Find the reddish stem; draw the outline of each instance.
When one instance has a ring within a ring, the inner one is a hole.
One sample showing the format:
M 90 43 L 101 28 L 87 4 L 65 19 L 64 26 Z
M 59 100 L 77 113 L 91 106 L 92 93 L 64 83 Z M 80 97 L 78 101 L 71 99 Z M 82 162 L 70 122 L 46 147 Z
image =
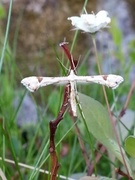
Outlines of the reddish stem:
M 76 70 L 75 69 L 77 65 L 77 60 L 74 59 L 72 55 L 69 51 L 67 47 L 65 46 L 69 43 L 65 42 L 63 42 L 59 44 L 60 46 L 61 47 L 62 47 L 64 51 L 67 56 L 69 61 L 70 61 L 70 67 L 72 70 Z
M 95 157 L 95 160 L 96 164 L 99 162 L 102 156 L 102 154 L 104 154 L 106 150 L 105 146 L 103 146 L 103 145 L 99 143 L 98 145 L 98 149 L 100 152 L 101 153 L 95 152 L 96 159 Z M 89 172 L 90 175 L 92 175 L 94 170 L 94 166 L 93 163 L 90 167 Z
M 121 111 L 119 115 L 119 118 L 123 117 L 123 115 L 124 115 L 129 103 L 132 96 L 133 92 L 135 88 L 135 80 L 134 80 L 129 91 L 125 104 Z
M 55 143 L 54 141 L 55 137 L 55 133 L 57 129 L 58 124 L 60 123 L 63 118 L 63 116 L 68 107 L 68 102 L 70 91 L 70 87 L 68 84 L 65 88 L 64 93 L 64 97 L 62 105 L 58 115 L 56 119 L 57 120 L 50 121 L 50 145 L 49 149 L 51 160 L 51 166 L 52 164 L 51 171 L 51 176 L 50 180 L 56 180 L 59 167 L 60 167 L 55 149 Z
M 130 177 L 122 171 L 121 172 L 120 168 L 116 168 L 115 171 L 120 175 L 127 178 L 129 180 L 133 180 L 132 177 Z

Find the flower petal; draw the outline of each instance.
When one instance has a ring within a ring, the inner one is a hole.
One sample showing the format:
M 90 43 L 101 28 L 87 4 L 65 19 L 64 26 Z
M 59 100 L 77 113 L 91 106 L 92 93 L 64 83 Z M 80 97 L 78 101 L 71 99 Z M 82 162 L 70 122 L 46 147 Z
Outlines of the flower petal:
M 108 16 L 108 12 L 103 10 L 101 11 L 99 11 L 95 16 L 94 12 L 93 14 L 81 14 L 81 16 L 80 17 L 76 16 L 69 17 L 68 20 L 69 20 L 73 21 L 71 22 L 72 24 L 75 28 L 75 29 L 79 29 L 84 31 L 85 32 L 94 33 L 98 31 L 102 28 L 104 28 L 108 27 L 108 23 L 112 22 L 111 21 L 111 20 Z
M 73 16 L 71 17 L 69 17 L 68 20 L 71 20 L 72 25 L 76 27 L 75 28 L 74 30 L 80 30 L 78 29 L 85 31 L 85 32 L 89 32 L 89 30 L 86 23 L 85 22 L 81 17 Z

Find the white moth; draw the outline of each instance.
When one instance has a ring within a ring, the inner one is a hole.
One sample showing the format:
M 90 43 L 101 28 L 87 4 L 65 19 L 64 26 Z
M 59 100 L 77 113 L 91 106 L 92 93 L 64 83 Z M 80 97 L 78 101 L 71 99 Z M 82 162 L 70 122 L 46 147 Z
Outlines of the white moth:
M 33 92 L 37 90 L 41 87 L 53 84 L 67 84 L 69 83 L 71 87 L 70 100 L 70 102 L 74 117 L 75 116 L 77 116 L 76 109 L 76 99 L 75 101 L 76 93 L 76 83 L 97 83 L 103 85 L 104 85 L 113 89 L 117 88 L 121 82 L 122 83 L 124 81 L 123 77 L 122 77 L 118 75 L 111 74 L 107 75 L 103 75 L 87 76 L 79 76 L 75 75 L 74 71 L 72 70 L 71 70 L 69 75 L 64 77 L 41 77 L 33 76 L 24 78 L 21 82 L 29 91 Z

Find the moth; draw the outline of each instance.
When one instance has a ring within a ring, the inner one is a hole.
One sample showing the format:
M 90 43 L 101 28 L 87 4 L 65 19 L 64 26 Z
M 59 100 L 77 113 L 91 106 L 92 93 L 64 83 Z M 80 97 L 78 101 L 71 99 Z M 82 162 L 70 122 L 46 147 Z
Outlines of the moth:
M 70 101 L 71 107 L 73 114 L 73 116 L 77 116 L 76 99 L 75 100 L 76 94 L 76 84 L 79 83 L 95 83 L 99 84 L 104 85 L 110 88 L 115 89 L 124 81 L 123 77 L 122 77 L 118 75 L 111 74 L 107 75 L 103 75 L 85 76 L 78 76 L 73 72 L 75 71 L 71 70 L 68 76 L 62 77 L 39 77 L 35 76 L 27 77 L 23 79 L 22 79 L 21 83 L 31 92 L 35 92 L 37 90 L 41 87 L 47 86 L 53 84 L 57 84 L 62 85 L 60 84 L 64 85 L 69 83 L 71 88 L 70 97 Z

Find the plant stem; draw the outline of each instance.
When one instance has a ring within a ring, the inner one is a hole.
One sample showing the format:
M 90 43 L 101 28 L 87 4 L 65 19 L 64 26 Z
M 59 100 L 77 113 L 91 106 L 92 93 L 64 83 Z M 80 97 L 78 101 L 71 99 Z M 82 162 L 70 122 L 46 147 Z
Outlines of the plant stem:
M 0 61 L 0 73 L 1 75 L 2 67 L 3 63 L 5 54 L 6 48 L 8 38 L 10 23 L 12 8 L 13 0 L 10 0 L 9 10 L 8 15 L 7 23 L 5 37 L 3 47 Z
M 51 171 L 51 175 L 50 180 L 56 180 L 57 176 L 57 173 L 60 165 L 59 165 L 57 156 L 55 148 L 55 135 L 57 128 L 58 124 L 60 123 L 63 118 L 63 116 L 68 107 L 68 102 L 69 100 L 70 88 L 68 84 L 65 88 L 64 93 L 64 97 L 62 105 L 57 117 L 56 120 L 50 121 L 50 144 L 49 149 L 51 160 L 51 166 L 52 164 Z

